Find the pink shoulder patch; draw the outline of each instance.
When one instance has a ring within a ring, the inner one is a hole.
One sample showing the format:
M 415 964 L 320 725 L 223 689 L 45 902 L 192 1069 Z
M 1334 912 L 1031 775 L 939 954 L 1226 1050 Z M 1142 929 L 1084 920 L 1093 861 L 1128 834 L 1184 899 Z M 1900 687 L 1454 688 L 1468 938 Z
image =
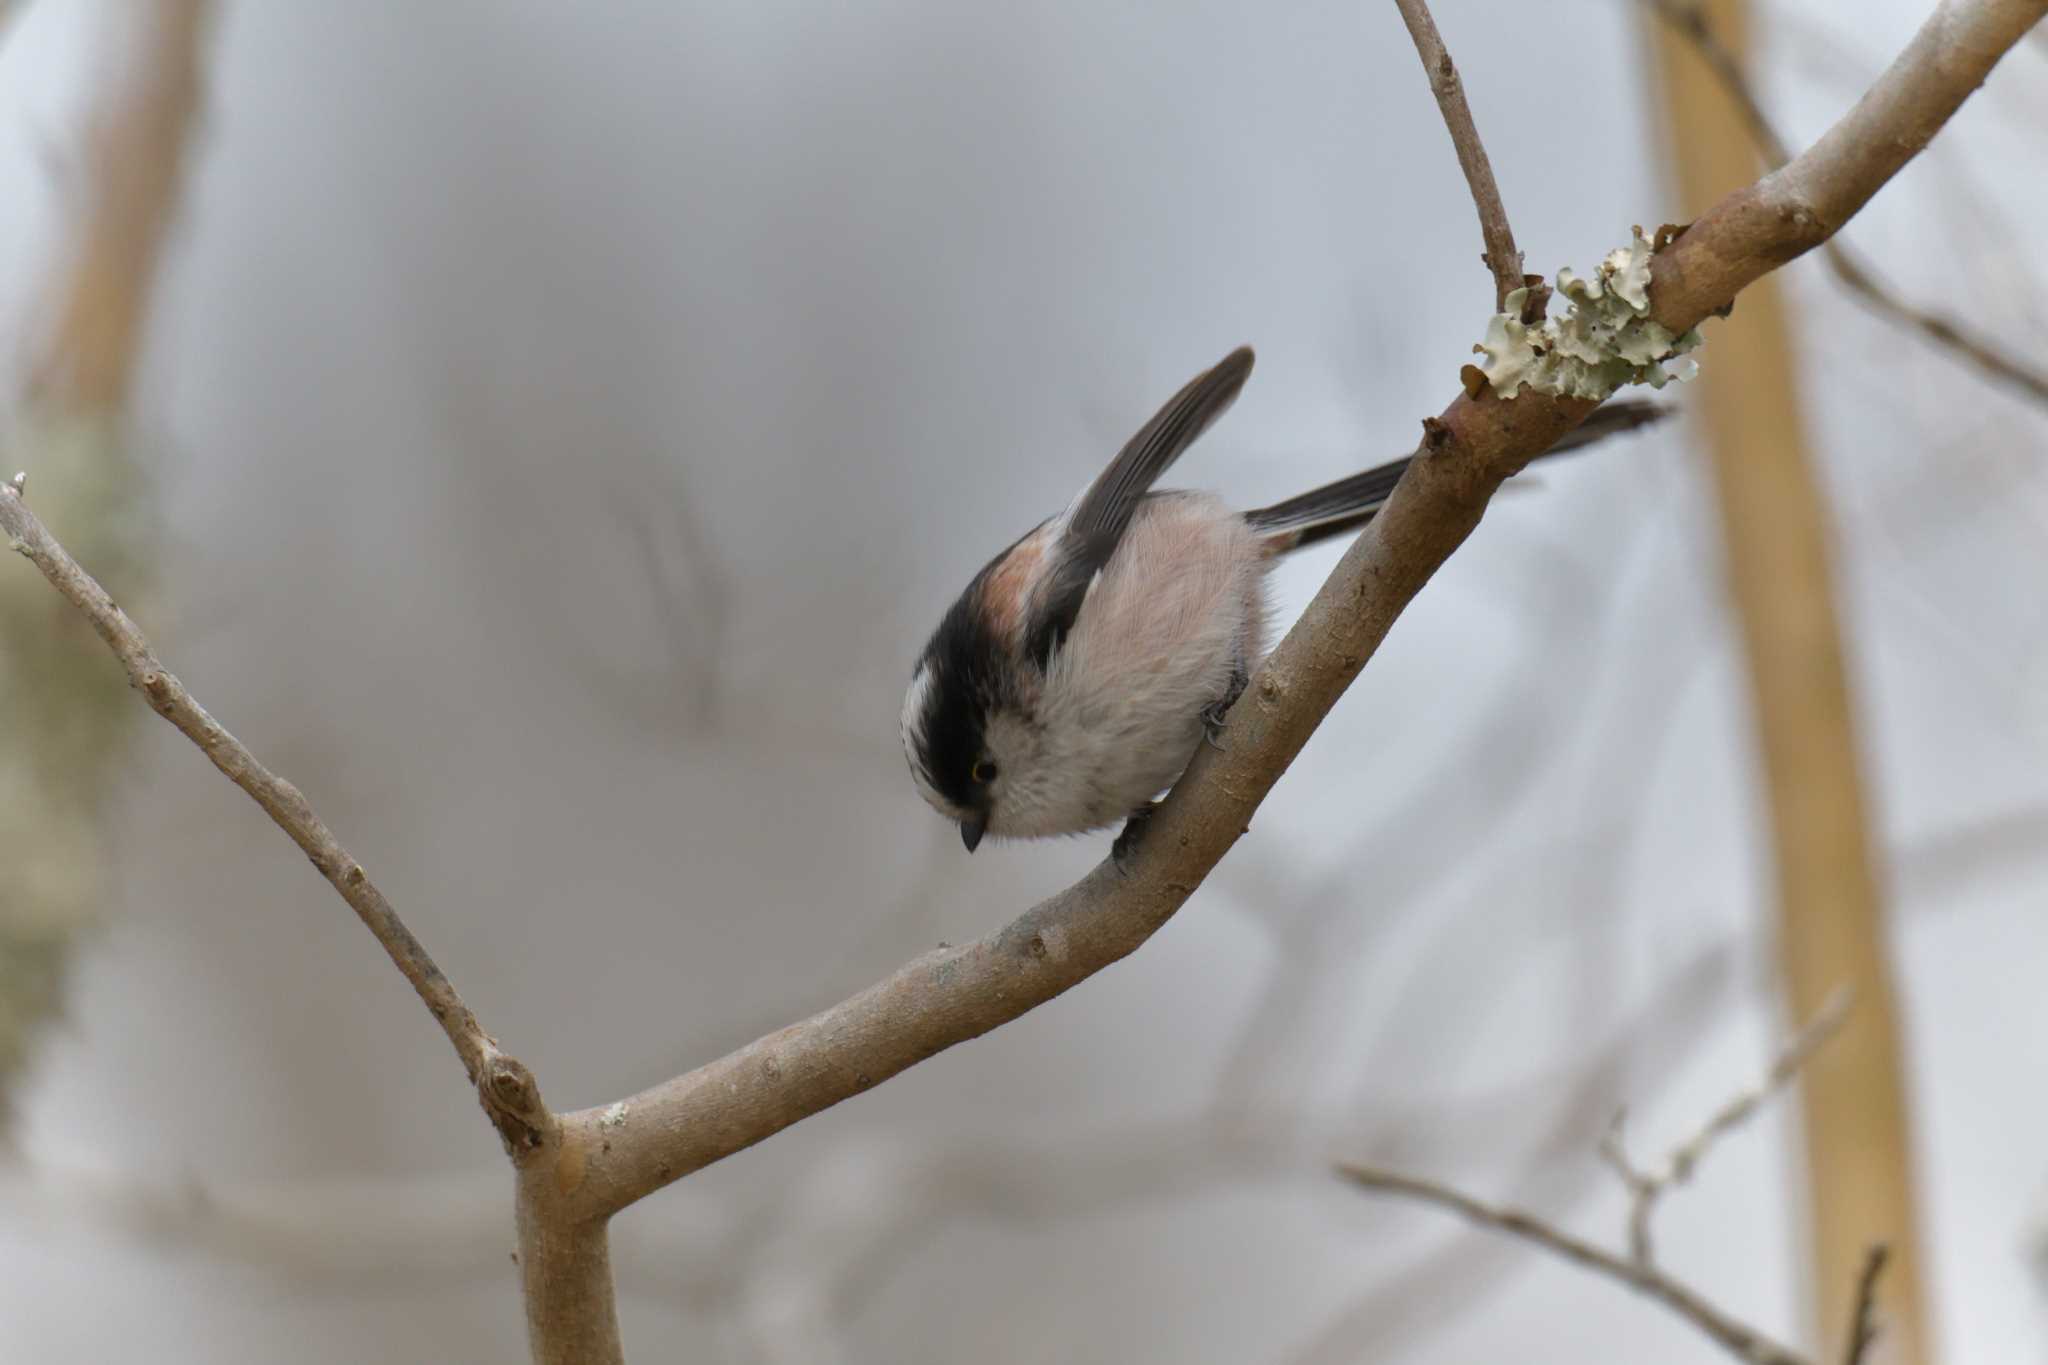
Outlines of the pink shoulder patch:
M 1020 632 L 1026 601 L 1040 574 L 1050 534 L 1047 528 L 1041 528 L 1017 544 L 984 580 L 982 592 L 987 618 L 998 633 L 1014 641 Z

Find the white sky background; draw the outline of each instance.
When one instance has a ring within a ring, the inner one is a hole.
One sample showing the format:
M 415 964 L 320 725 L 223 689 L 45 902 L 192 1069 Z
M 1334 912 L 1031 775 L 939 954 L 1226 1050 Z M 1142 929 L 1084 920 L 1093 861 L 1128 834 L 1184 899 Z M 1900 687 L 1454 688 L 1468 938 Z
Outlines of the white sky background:
M 1469 199 L 1391 5 L 1041 5 L 974 16 L 953 5 L 358 4 L 224 4 L 207 115 L 149 346 L 139 415 L 169 548 L 144 627 L 199 697 L 322 809 L 487 1022 L 565 1108 L 621 1096 L 846 994 L 932 942 L 981 934 L 1101 857 L 1107 839 L 963 852 L 910 790 L 894 728 L 910 659 L 948 599 L 991 551 L 1067 499 L 1169 392 L 1242 340 L 1261 351 L 1246 397 L 1175 473 L 1254 505 L 1404 450 L 1446 397 L 1492 302 Z M 1412 609 L 1220 872 L 1153 944 L 1058 1002 L 690 1180 L 622 1218 L 616 1251 L 630 1357 L 718 1361 L 1716 1361 L 1676 1319 L 1534 1252 L 1335 1183 L 1333 1153 L 1440 1174 L 1618 1243 L 1621 1199 L 1592 1149 L 1617 1105 L 1655 1151 L 1760 1072 L 1776 1036 L 1754 767 L 1702 470 L 1677 430 L 1552 468 L 1498 506 Z M 7 1185 L 0 1225 L 0 1329 L 25 1361 L 508 1360 L 523 1352 L 503 1163 L 432 1023 L 303 859 L 179 738 L 157 726 L 118 814 L 122 911 L 90 955 L 25 1106 L 24 1150 L 58 1177 Z M 2048 1144 L 2048 915 L 2048 611 L 2043 418 L 1847 302 L 1810 262 L 1790 271 L 1812 420 L 1840 521 L 1839 574 L 1897 920 L 1937 1317 L 1950 1360 L 2048 1358 L 2041 1282 L 2030 1267 Z M 1531 268 L 1584 267 L 1670 206 L 1634 11 L 1625 0 L 1439 7 Z M 2048 51 L 2023 48 L 1849 234 L 1903 286 L 2048 357 L 2048 288 L 2037 268 Z M 75 128 L 100 7 L 40 0 L 0 51 L 0 355 L 24 351 L 59 214 L 50 176 Z M 1659 1217 L 1664 1260 L 1732 1310 L 1802 1340 L 1792 1126 L 1776 1107 L 1716 1153 Z M 1793 142 L 1809 141 L 1898 50 L 1923 4 L 1813 6 L 1772 27 L 1766 90 Z M 1284 572 L 1277 596 L 1291 615 L 1335 556 L 1327 549 Z M 209 1214 L 315 1209 L 296 1232 Z

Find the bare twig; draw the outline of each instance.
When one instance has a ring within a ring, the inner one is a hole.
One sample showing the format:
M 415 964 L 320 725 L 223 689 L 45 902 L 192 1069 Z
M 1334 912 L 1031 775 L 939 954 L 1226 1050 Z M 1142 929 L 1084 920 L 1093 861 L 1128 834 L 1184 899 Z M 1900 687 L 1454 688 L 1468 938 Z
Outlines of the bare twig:
M 1672 1150 L 1654 1172 L 1637 1168 L 1627 1155 L 1621 1138 L 1626 1111 L 1618 1111 L 1599 1145 L 1602 1156 L 1615 1170 L 1631 1194 L 1628 1228 L 1631 1260 L 1649 1266 L 1654 1260 L 1649 1224 L 1656 1201 L 1674 1185 L 1686 1182 L 1713 1143 L 1722 1135 L 1746 1122 L 1775 1091 L 1790 1083 L 1810 1056 L 1839 1031 L 1852 1005 L 1853 995 L 1845 986 L 1836 990 L 1813 1019 L 1785 1044 L 1760 1082 L 1728 1100 L 1692 1135 Z
M 1496 281 L 1496 309 L 1504 312 L 1509 294 L 1524 285 L 1524 265 L 1486 153 L 1464 94 L 1461 79 L 1424 0 L 1394 0 L 1409 31 L 1442 114 L 1477 210 L 1485 246 L 1484 260 Z
M 527 1067 L 498 1048 L 379 888 L 318 817 L 295 786 L 265 769 L 245 746 L 209 715 L 155 656 L 146 640 L 100 585 L 81 568 L 26 507 L 18 479 L 0 487 L 0 530 L 90 622 L 153 708 L 189 738 L 294 841 L 364 923 L 443 1029 L 473 1083 L 479 1100 L 518 1168 L 517 1224 L 525 1299 L 536 1359 L 550 1364 L 622 1362 L 604 1222 L 565 1209 L 559 1174 L 562 1135 Z
M 439 1022 L 508 1142 L 531 1144 L 544 1116 L 535 1095 L 529 1105 L 520 1077 L 525 1069 L 500 1051 L 384 895 L 292 785 L 264 768 L 242 743 L 210 716 L 155 656 L 146 639 L 99 584 L 78 565 L 27 507 L 21 492 L 26 477 L 19 475 L 0 489 L 0 528 L 9 537 L 9 547 L 29 558 L 56 589 L 88 618 L 95 631 L 122 662 L 131 682 L 156 710 L 198 746 L 223 774 L 249 795 L 295 843 L 356 913 Z
M 1875 310 L 1898 324 L 1921 332 L 1926 338 L 1994 378 L 2005 381 L 2037 401 L 2048 404 L 2048 371 L 2023 364 L 2004 353 L 2000 345 L 1953 319 L 1905 301 L 1892 287 L 1882 281 L 1867 263 L 1846 244 L 1832 242 L 1822 256 L 1839 282 Z
M 1879 1243 L 1870 1249 L 1857 1285 L 1850 1327 L 1846 1340 L 1844 1365 L 1862 1365 L 1870 1349 L 1880 1334 L 1875 1312 L 1875 1294 L 1877 1281 L 1887 1261 L 1889 1253 L 1887 1246 Z
M 1770 1095 L 1792 1080 L 1813 1053 L 1839 1030 L 1851 1004 L 1848 991 L 1838 989 L 1821 1011 L 1781 1049 L 1762 1082 L 1740 1093 L 1721 1106 L 1700 1129 L 1671 1152 L 1659 1170 L 1645 1173 L 1632 1165 L 1621 1146 L 1619 1113 L 1601 1143 L 1601 1155 L 1615 1168 L 1630 1192 L 1629 1255 L 1625 1258 L 1568 1234 L 1529 1212 L 1488 1205 L 1438 1182 L 1364 1166 L 1342 1165 L 1339 1173 L 1366 1187 L 1422 1199 L 1457 1212 L 1475 1222 L 1521 1236 L 1663 1302 L 1743 1360 L 1768 1365 L 1809 1365 L 1805 1358 L 1722 1311 L 1657 1267 L 1652 1253 L 1648 1222 L 1654 1202 L 1672 1185 L 1686 1181 L 1717 1137 L 1747 1121 Z M 1876 1271 L 1866 1267 L 1858 1299 L 1868 1296 Z
M 1343 1165 L 1338 1172 L 1363 1187 L 1414 1198 L 1458 1214 L 1472 1222 L 1518 1236 L 1666 1305 L 1739 1359 L 1755 1365 L 1811 1365 L 1804 1357 L 1716 1307 L 1691 1289 L 1648 1264 L 1626 1258 L 1558 1229 L 1535 1215 L 1522 1210 L 1486 1204 L 1439 1182 L 1360 1165 Z
M 1955 319 L 1908 302 L 1869 263 L 1838 237 L 1824 244 L 1822 258 L 1839 282 L 1874 310 L 1912 330 L 1991 377 L 2010 384 L 2037 401 L 2048 402 L 2048 371 L 2011 358 L 2006 347 Z M 1762 105 L 1742 63 L 1714 29 L 1699 0 L 1641 0 L 1690 44 L 1737 110 L 1768 165 L 1774 170 L 1790 161 L 1792 154 Z

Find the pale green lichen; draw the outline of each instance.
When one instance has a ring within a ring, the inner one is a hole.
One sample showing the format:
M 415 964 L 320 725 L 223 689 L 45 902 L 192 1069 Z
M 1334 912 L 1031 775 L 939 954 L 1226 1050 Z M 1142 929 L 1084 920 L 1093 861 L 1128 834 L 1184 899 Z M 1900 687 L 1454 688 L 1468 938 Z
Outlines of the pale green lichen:
M 1519 317 L 1529 291 L 1517 289 L 1506 298 L 1506 311 L 1490 318 L 1485 338 L 1474 350 L 1487 358 L 1478 368 L 1501 398 L 1513 399 L 1524 386 L 1545 394 L 1603 400 L 1628 383 L 1645 383 L 1658 389 L 1671 380 L 1688 380 L 1697 372 L 1697 363 L 1681 357 L 1701 343 L 1697 329 L 1676 336 L 1649 316 L 1648 288 L 1653 247 L 1637 228 L 1632 243 L 1609 254 L 1592 277 L 1582 277 L 1568 268 L 1557 271 L 1555 288 L 1569 300 L 1564 316 L 1526 325 Z

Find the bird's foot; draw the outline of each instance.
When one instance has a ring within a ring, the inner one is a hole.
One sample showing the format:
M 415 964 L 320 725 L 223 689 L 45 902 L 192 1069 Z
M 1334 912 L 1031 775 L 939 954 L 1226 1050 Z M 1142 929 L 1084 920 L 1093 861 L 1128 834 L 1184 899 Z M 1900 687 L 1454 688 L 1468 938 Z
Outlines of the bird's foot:
M 1220 752 L 1226 748 L 1218 741 L 1230 709 L 1242 695 L 1249 683 L 1249 673 L 1246 661 L 1240 654 L 1234 661 L 1232 674 L 1224 695 L 1204 708 L 1201 715 L 1206 743 Z

